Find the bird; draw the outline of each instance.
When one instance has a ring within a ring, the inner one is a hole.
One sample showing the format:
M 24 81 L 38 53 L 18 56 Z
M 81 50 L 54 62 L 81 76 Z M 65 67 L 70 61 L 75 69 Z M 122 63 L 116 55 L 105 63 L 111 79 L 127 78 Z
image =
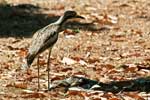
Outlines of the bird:
M 79 15 L 78 15 L 76 11 L 68 10 L 69 11 L 65 11 L 63 15 L 61 16 L 60 17 L 56 22 L 50 24 L 35 32 L 32 38 L 32 41 L 28 49 L 28 53 L 26 57 L 26 66 L 23 66 L 27 69 L 29 69 L 35 58 L 37 57 L 38 76 L 38 90 L 40 89 L 39 74 L 39 55 L 43 52 L 48 49 L 49 51 L 47 62 L 48 81 L 48 91 L 50 88 L 49 83 L 50 85 L 49 75 L 50 67 L 49 69 L 50 62 L 50 58 L 52 49 L 55 43 L 57 42 L 59 33 L 62 31 L 62 27 L 65 22 L 69 19 L 76 18 L 84 19 L 84 17 L 83 17 Z

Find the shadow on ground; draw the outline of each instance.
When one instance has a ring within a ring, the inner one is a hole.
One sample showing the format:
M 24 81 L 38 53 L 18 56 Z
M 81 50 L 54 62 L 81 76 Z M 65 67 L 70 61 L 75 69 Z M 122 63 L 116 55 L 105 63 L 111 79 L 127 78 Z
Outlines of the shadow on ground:
M 60 17 L 52 14 L 50 15 L 42 14 L 41 10 L 45 8 L 40 8 L 40 7 L 29 4 L 22 4 L 20 5 L 13 6 L 9 5 L 5 5 L 5 6 L 0 5 L 0 38 L 9 37 L 14 37 L 19 38 L 21 37 L 28 38 L 32 36 L 34 32 L 35 32 L 39 29 L 55 21 Z M 95 24 L 89 23 L 71 22 L 69 22 L 64 25 L 64 26 L 71 29 L 75 29 L 78 28 L 91 31 L 99 31 L 102 29 L 98 29 L 93 25 Z
M 40 14 L 40 9 L 42 9 L 42 8 L 28 4 L 21 4 L 23 5 L 12 6 L 8 5 L 2 6 L 0 6 L 0 37 L 31 37 L 34 32 L 39 29 L 43 27 L 49 23 L 53 22 L 55 21 L 57 17 L 51 16 L 53 17 L 46 17 L 48 16 L 44 14 Z
M 76 87 L 79 88 L 79 87 L 87 90 L 91 90 L 102 91 L 116 93 L 137 91 L 149 93 L 147 92 L 150 92 L 150 77 L 143 77 L 131 80 L 121 81 L 112 81 L 108 83 L 99 82 L 95 80 L 93 80 L 86 78 L 82 77 L 72 76 L 73 77 L 65 78 L 67 79 L 52 82 L 50 90 L 60 87 L 65 87 L 66 89 L 67 90 L 72 87 Z

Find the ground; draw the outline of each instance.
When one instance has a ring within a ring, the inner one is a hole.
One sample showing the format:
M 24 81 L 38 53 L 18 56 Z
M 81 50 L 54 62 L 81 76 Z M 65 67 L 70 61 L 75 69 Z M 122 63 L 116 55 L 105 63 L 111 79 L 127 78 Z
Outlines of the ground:
M 150 0 L 77 0 L 10 0 L 6 0 L 8 5 L 4 4 L 0 6 L 0 100 L 10 99 L 21 100 L 27 99 L 62 100 L 77 100 L 75 99 L 84 100 L 120 100 L 123 98 L 126 100 L 139 100 L 150 99 L 150 95 L 142 92 L 121 93 L 121 97 L 116 94 L 110 93 L 105 93 L 102 91 L 99 93 L 88 93 L 81 91 L 73 93 L 71 92 L 63 93 L 65 92 L 55 90 L 48 92 L 42 90 L 47 88 L 47 80 L 46 61 L 48 54 L 48 50 L 41 54 L 40 59 L 40 78 L 41 92 L 36 92 L 37 88 L 37 69 L 36 58 L 32 65 L 31 72 L 25 73 L 21 68 L 28 50 L 33 34 L 39 29 L 55 21 L 67 10 L 75 10 L 80 15 L 85 17 L 85 19 L 79 19 L 69 20 L 64 26 L 65 30 L 60 33 L 58 41 L 52 50 L 50 72 L 50 76 L 52 80 L 57 80 L 76 75 L 106 83 L 112 81 L 119 81 L 133 79 L 150 76 L 150 11 Z

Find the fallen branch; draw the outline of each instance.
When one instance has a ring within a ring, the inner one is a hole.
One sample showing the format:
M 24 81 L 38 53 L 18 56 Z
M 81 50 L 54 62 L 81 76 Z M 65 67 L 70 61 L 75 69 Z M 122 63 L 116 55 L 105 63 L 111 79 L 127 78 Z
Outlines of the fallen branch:
M 71 87 L 80 87 L 84 89 L 95 90 L 110 92 L 116 93 L 126 91 L 126 92 L 131 91 L 149 92 L 150 92 L 150 77 L 143 78 L 133 79 L 135 80 L 119 81 L 113 81 L 109 83 L 104 83 L 93 80 L 92 80 L 82 77 L 72 76 L 74 77 L 70 77 L 63 80 L 55 81 L 50 85 L 50 90 L 53 89 L 60 87 L 65 87 L 66 91 Z

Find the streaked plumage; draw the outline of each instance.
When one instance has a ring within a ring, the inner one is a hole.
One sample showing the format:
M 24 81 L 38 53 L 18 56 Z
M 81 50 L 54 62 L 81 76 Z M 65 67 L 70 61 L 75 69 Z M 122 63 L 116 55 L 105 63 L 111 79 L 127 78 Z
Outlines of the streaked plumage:
M 29 48 L 28 54 L 26 58 L 27 60 L 27 66 L 30 67 L 30 66 L 34 60 L 36 56 L 37 56 L 41 53 L 45 51 L 47 49 L 49 49 L 50 50 L 49 53 L 47 66 L 48 70 L 48 89 L 49 87 L 49 61 L 51 50 L 54 44 L 55 44 L 58 39 L 58 35 L 61 30 L 62 26 L 62 25 L 67 19 L 76 18 L 83 18 L 83 17 L 76 15 L 78 14 L 74 11 L 66 11 L 63 16 L 62 16 L 58 19 L 59 20 L 37 31 L 34 35 L 32 39 L 32 42 Z M 37 64 L 38 66 L 38 76 L 39 74 L 39 64 Z M 38 80 L 38 87 L 39 85 L 39 78 Z
M 36 32 L 37 33 L 33 36 L 33 40 L 29 49 L 29 52 L 27 58 L 27 63 L 29 67 L 32 63 L 35 57 L 44 51 L 49 48 L 53 48 L 52 47 L 56 42 L 58 38 L 58 34 L 60 30 L 60 27 L 58 25 L 54 25 L 53 24 L 49 25 L 43 28 Z

